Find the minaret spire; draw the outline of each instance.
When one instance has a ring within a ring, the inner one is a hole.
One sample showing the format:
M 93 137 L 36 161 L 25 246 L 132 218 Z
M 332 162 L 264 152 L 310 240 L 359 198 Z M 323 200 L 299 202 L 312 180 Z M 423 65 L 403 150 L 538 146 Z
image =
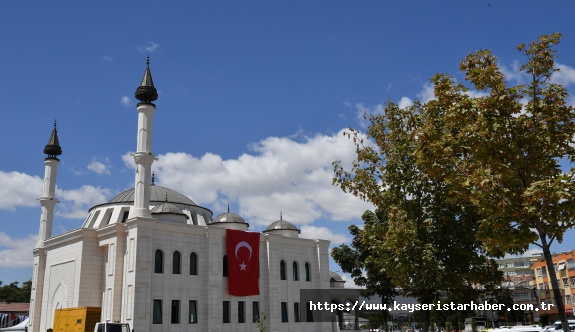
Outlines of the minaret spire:
M 60 160 L 56 157 L 62 154 L 62 150 L 59 144 L 56 121 L 54 121 L 54 127 L 48 142 L 44 149 L 44 152 L 47 156 L 44 161 L 45 167 L 44 184 L 43 195 L 39 200 L 42 208 L 39 234 L 39 238 L 36 247 L 39 248 L 44 248 L 44 242 L 52 236 L 52 227 L 54 211 L 54 207 L 57 202 L 55 198 L 55 192 L 57 172 L 59 161 Z
M 135 191 L 134 204 L 129 214 L 129 219 L 136 217 L 152 218 L 149 208 L 151 172 L 152 164 L 154 160 L 154 156 L 152 152 L 152 137 L 153 119 L 156 107 L 152 102 L 158 99 L 158 93 L 154 86 L 151 73 L 149 66 L 149 55 L 146 62 L 146 68 L 140 86 L 136 89 L 135 96 L 141 102 L 137 104 L 138 119 L 137 151 L 134 155 L 134 159 L 136 164 Z

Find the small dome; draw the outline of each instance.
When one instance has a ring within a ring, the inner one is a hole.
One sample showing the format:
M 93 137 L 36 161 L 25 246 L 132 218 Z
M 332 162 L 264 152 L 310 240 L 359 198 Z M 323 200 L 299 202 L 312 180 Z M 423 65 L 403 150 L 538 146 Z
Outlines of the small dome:
M 230 224 L 230 228 L 239 227 L 246 230 L 249 225 L 241 216 L 235 213 L 230 212 L 229 203 L 228 205 L 228 211 L 217 216 L 213 221 L 209 223 L 210 225 L 219 224 L 225 225 L 226 224 Z M 232 226 L 232 224 L 235 224 L 239 226 L 233 226 Z M 228 225 L 224 227 L 229 228 Z M 241 224 L 244 224 L 240 226 L 239 225 Z
M 330 282 L 344 282 L 343 278 L 338 274 L 335 272 L 331 271 L 329 272 L 330 278 Z
M 181 209 L 174 205 L 166 202 L 161 204 L 154 207 L 151 211 L 152 214 L 169 214 L 186 215 Z
M 293 230 L 298 232 L 298 234 L 301 232 L 297 227 L 290 222 L 286 220 L 280 220 L 274 222 L 269 225 L 263 232 L 267 232 L 275 230 Z
M 283 216 L 280 212 L 280 219 L 272 223 L 263 231 L 264 233 L 268 232 L 286 230 L 292 231 L 296 231 L 299 235 L 301 231 L 293 224 L 287 220 L 283 220 Z
M 210 223 L 246 223 L 244 219 L 242 217 L 235 213 L 230 212 L 226 212 L 219 215 Z

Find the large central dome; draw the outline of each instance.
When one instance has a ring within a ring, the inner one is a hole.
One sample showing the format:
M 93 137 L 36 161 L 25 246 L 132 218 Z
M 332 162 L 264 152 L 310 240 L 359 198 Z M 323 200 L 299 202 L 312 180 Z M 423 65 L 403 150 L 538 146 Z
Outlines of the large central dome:
M 165 202 L 181 204 L 190 205 L 197 205 L 191 199 L 180 193 L 171 189 L 154 185 L 150 185 L 150 203 L 155 202 Z M 134 202 L 134 189 L 129 189 L 119 194 L 110 200 L 108 203 Z

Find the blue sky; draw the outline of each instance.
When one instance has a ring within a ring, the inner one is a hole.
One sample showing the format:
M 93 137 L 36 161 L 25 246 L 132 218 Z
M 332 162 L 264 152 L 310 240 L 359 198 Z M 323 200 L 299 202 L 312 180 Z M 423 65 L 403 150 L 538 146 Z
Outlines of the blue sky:
M 352 161 L 354 149 L 341 134 L 348 127 L 362 128 L 361 113 L 376 111 L 389 99 L 402 103 L 430 98 L 429 78 L 435 73 L 446 72 L 462 79 L 457 67 L 466 54 L 484 48 L 492 49 L 507 73 L 521 80 L 516 63 L 524 60 L 515 48 L 520 42 L 529 43 L 542 34 L 560 31 L 565 37 L 558 50 L 562 76 L 556 78 L 573 92 L 575 84 L 575 28 L 572 20 L 575 4 L 561 0 L 550 5 L 540 1 L 485 1 L 248 1 L 112 1 L 92 2 L 4 1 L 0 3 L 0 89 L 1 111 L 0 132 L 3 154 L 0 161 L 0 280 L 6 283 L 31 279 L 32 251 L 38 234 L 43 171 L 44 148 L 57 118 L 62 153 L 58 176 L 58 203 L 53 234 L 58 234 L 80 227 L 90 207 L 107 201 L 116 194 L 133 186 L 134 172 L 129 154 L 136 148 L 136 117 L 134 93 L 144 72 L 146 56 L 150 54 L 152 75 L 159 94 L 153 132 L 153 152 L 160 157 L 154 165 L 157 184 L 177 190 L 219 215 L 228 204 L 251 224 L 251 230 L 261 230 L 282 216 L 302 229 L 302 236 L 329 239 L 335 245 L 349 242 L 348 225 L 360 222 L 359 217 L 369 206 L 331 186 L 331 161 Z M 575 232 L 570 231 L 562 244 L 553 244 L 554 252 L 575 249 Z M 331 270 L 340 269 L 332 262 Z

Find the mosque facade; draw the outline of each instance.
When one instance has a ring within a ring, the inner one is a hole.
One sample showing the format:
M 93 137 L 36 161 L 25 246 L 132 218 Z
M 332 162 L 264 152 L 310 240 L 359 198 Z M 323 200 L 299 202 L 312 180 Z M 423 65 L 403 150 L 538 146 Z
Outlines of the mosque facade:
M 55 309 L 88 306 L 101 308 L 101 321 L 127 322 L 136 331 L 256 331 L 256 322 L 265 315 L 266 331 L 333 331 L 331 322 L 314 321 L 314 316 L 300 300 L 300 289 L 328 289 L 334 285 L 333 273 L 329 272 L 328 241 L 299 238 L 299 229 L 282 217 L 256 236 L 257 245 L 242 241 L 237 243 L 233 251 L 226 242 L 228 231 L 248 233 L 249 225 L 241 216 L 229 210 L 215 217 L 211 211 L 178 192 L 155 184 L 152 172 L 154 156 L 151 150 L 155 101 L 158 97 L 152 78 L 148 61 L 142 82 L 136 91 L 138 118 L 137 152 L 133 155 L 136 167 L 134 188 L 119 194 L 106 203 L 92 207 L 81 228 L 52 237 L 57 171 L 62 150 L 58 138 L 56 123 L 44 151 L 46 155 L 43 196 L 39 199 L 41 208 L 39 239 L 34 250 L 33 280 L 28 332 L 45 332 L 53 327 Z M 256 282 L 257 294 L 241 296 L 230 295 L 231 266 L 239 265 L 240 273 L 257 267 Z M 233 260 L 242 264 L 229 264 Z

